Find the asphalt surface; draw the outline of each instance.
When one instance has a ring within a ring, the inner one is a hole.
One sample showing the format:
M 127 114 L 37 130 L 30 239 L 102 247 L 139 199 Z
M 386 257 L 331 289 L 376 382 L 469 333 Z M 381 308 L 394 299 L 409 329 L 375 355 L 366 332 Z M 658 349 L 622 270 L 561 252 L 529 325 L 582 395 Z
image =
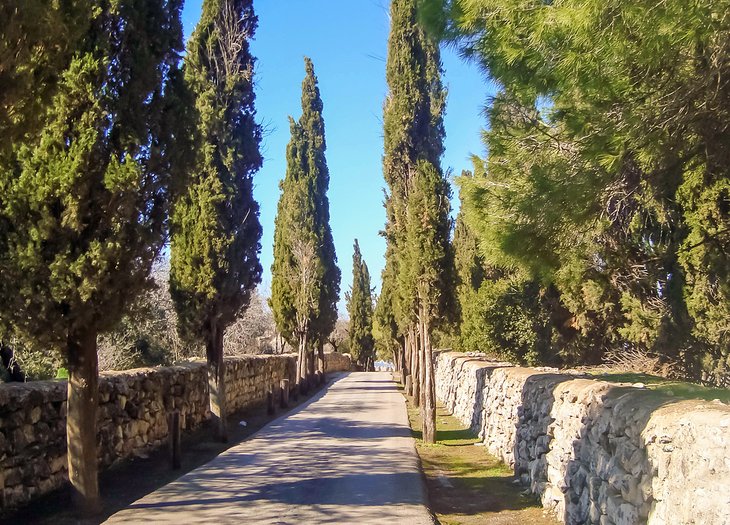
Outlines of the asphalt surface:
M 404 398 L 397 390 L 389 373 L 344 373 L 307 403 L 269 424 L 247 441 L 233 447 L 203 466 L 137 501 L 124 510 L 110 517 L 106 523 L 187 523 L 356 524 L 432 524 L 433 520 L 425 505 L 426 497 L 414 442 L 409 429 Z

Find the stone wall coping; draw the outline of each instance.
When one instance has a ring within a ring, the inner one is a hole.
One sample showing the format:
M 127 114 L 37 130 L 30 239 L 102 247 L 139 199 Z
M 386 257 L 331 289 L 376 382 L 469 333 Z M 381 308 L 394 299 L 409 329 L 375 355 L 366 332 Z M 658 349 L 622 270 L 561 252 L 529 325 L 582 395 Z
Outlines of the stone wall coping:
M 577 371 L 563 371 L 550 367 L 524 367 L 479 356 L 471 356 L 458 352 L 443 352 L 444 357 L 460 363 L 462 367 L 468 367 L 477 370 L 490 369 L 515 379 L 526 379 L 533 378 L 550 382 L 558 380 L 560 385 L 556 386 L 556 391 L 573 391 L 577 389 L 587 389 L 594 393 L 602 393 L 608 398 L 623 398 L 623 402 L 631 409 L 640 409 L 655 405 L 651 411 L 670 411 L 675 418 L 677 414 L 689 411 L 698 411 L 707 412 L 721 417 L 726 416 L 730 417 L 730 405 L 718 400 L 708 401 L 701 399 L 688 399 L 643 387 L 637 387 L 634 383 L 609 381 Z M 712 420 L 710 424 L 716 424 L 718 420 Z M 730 430 L 730 421 L 726 425 Z

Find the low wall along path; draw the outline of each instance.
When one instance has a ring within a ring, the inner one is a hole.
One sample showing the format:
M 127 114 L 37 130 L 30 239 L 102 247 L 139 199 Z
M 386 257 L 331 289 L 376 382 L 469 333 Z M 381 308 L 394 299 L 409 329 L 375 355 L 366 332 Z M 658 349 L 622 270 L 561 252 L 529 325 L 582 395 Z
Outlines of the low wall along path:
M 175 409 L 180 412 L 181 429 L 190 431 L 197 428 L 210 417 L 206 365 L 203 361 L 177 366 L 139 369 L 101 374 L 99 384 L 98 439 L 98 455 L 101 470 L 121 460 L 144 455 L 159 447 L 167 445 L 168 433 L 167 415 Z M 67 482 L 66 434 L 66 404 L 67 386 L 65 381 L 36 381 L 38 382 L 0 384 L 0 508 L 18 506 L 55 489 Z M 265 404 L 268 390 L 273 387 L 275 391 L 283 378 L 293 382 L 296 374 L 296 357 L 292 355 L 252 356 L 226 359 L 226 393 L 229 413 Z M 349 370 L 351 360 L 338 354 L 334 359 L 325 354 L 325 367 L 327 371 Z
M 452 413 L 477 433 L 489 451 L 514 468 L 516 474 L 558 518 L 569 524 L 730 524 L 730 407 L 719 402 L 683 401 L 651 390 L 622 386 L 602 381 L 497 363 L 456 353 L 442 353 L 436 358 L 436 395 Z

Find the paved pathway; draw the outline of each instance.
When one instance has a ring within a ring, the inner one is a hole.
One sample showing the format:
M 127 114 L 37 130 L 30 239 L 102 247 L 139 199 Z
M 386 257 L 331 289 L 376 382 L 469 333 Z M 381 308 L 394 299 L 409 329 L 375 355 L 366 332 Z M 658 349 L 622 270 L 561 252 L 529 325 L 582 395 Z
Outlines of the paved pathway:
M 387 373 L 350 373 L 339 378 L 309 402 L 266 426 L 252 438 L 228 450 L 210 462 L 134 503 L 126 509 L 110 517 L 107 523 L 207 523 L 346 524 L 431 524 L 432 520 L 424 504 L 425 494 L 413 441 L 409 430 L 404 400 Z

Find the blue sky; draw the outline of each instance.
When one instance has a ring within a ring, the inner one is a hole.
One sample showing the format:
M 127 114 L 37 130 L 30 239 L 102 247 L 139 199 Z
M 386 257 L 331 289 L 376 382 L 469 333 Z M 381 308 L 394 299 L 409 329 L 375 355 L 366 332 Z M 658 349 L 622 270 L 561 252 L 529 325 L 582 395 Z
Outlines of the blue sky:
M 263 231 L 261 261 L 264 268 L 262 291 L 265 295 L 269 293 L 274 221 L 279 194 L 278 182 L 286 173 L 285 151 L 289 138 L 288 115 L 299 118 L 301 87 L 304 71 L 303 56 L 309 56 L 313 60 L 323 100 L 327 145 L 327 158 L 331 179 L 329 191 L 331 222 L 342 280 L 340 310 L 344 313 L 344 292 L 349 289 L 352 279 L 352 244 L 357 237 L 375 285 L 379 290 L 380 276 L 384 263 L 385 241 L 377 234 L 384 226 L 382 159 L 382 106 L 387 90 L 385 79 L 385 63 L 389 25 L 388 0 L 275 0 L 254 2 L 260 25 L 251 48 L 257 59 L 256 75 L 257 115 L 266 132 L 263 145 L 264 165 L 255 178 L 255 196 L 260 203 Z M 482 109 L 487 100 L 488 88 L 483 76 L 474 65 L 464 63 L 452 49 L 444 49 L 442 55 L 445 71 L 444 82 L 449 90 L 446 118 L 446 150 L 442 166 L 456 174 L 470 167 L 469 155 L 482 152 L 480 131 L 484 124 Z M 202 0 L 186 0 L 183 21 L 186 38 L 191 34 L 199 17 Z

